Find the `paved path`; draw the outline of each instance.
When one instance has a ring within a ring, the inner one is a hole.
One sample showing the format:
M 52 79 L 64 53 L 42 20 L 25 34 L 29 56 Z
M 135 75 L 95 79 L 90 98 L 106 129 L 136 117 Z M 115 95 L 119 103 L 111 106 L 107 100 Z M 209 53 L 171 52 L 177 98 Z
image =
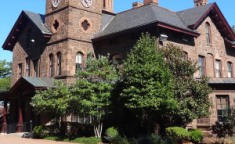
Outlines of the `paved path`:
M 75 143 L 63 142 L 59 142 L 47 140 L 33 139 L 20 138 L 16 137 L 6 136 L 0 136 L 0 144 L 73 144 Z

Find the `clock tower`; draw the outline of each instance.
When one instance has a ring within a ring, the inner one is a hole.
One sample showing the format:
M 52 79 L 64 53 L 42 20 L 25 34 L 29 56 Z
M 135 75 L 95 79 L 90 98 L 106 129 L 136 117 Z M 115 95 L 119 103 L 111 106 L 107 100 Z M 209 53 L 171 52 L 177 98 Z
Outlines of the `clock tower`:
M 45 25 L 51 30 L 53 34 L 47 46 L 47 50 L 44 51 L 46 57 L 50 54 L 56 55 L 56 53 L 60 52 L 62 56 L 62 74 L 63 78 L 67 79 L 72 79 L 76 71 L 76 56 L 79 52 L 81 54 L 83 59 L 86 59 L 89 52 L 94 52 L 93 45 L 91 39 L 94 34 L 100 31 L 102 22 L 102 18 L 103 0 L 47 0 L 46 4 Z

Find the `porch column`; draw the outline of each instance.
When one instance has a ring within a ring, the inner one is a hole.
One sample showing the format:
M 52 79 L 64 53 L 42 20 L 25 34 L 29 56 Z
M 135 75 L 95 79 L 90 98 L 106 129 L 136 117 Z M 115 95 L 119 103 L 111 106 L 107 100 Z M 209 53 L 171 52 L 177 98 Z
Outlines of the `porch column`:
M 4 103 L 3 116 L 3 125 L 1 131 L 1 133 L 7 133 L 7 101 L 8 103 L 7 99 L 4 99 Z
M 18 106 L 19 114 L 18 121 L 17 130 L 18 134 L 20 132 L 22 132 L 23 124 L 23 120 L 21 106 L 22 101 L 20 98 L 18 101 Z

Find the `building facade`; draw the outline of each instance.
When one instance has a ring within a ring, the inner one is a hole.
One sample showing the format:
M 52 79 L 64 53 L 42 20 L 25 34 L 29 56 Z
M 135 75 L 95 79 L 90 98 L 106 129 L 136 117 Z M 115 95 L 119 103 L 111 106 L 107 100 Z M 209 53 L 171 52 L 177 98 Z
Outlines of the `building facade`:
M 13 52 L 12 70 L 12 89 L 8 92 L 0 93 L 0 99 L 5 101 L 5 106 L 2 133 L 6 132 L 7 125 L 17 123 L 17 131 L 21 132 L 23 123 L 32 120 L 36 123 L 41 124 L 47 124 L 50 120 L 48 116 L 37 115 L 32 112 L 32 108 L 29 104 L 37 89 L 43 90 L 49 87 L 53 87 L 52 79 L 61 79 L 65 82 L 70 83 L 74 83 L 74 76 L 77 70 L 84 68 L 83 60 L 87 59 L 89 53 L 93 53 L 96 58 L 99 54 L 104 55 L 110 54 L 110 59 L 120 64 L 126 58 L 128 53 L 143 32 L 149 32 L 152 36 L 159 37 L 163 34 L 168 36 L 167 41 L 159 42 L 161 47 L 171 42 L 177 46 L 182 47 L 186 54 L 188 59 L 198 61 L 199 66 L 201 66 L 200 70 L 195 74 L 195 78 L 199 78 L 203 75 L 212 78 L 208 84 L 215 90 L 208 96 L 212 99 L 214 106 L 210 118 L 195 120 L 187 126 L 206 130 L 214 124 L 221 121 L 223 117 L 223 110 L 229 105 L 233 105 L 233 100 L 235 97 L 235 69 L 234 65 L 235 61 L 235 35 L 231 29 L 216 3 L 207 4 L 208 0 L 194 0 L 195 7 L 177 12 L 158 6 L 159 0 L 146 0 L 142 3 L 139 2 L 133 3 L 133 8 L 117 14 L 113 12 L 113 0 L 46 0 L 46 11 L 44 15 L 26 11 L 22 12 L 3 45 L 3 50 L 8 50 Z M 6 108 L 8 100 L 11 104 L 9 118 L 7 118 Z M 68 117 L 66 121 L 73 121 L 74 117 Z

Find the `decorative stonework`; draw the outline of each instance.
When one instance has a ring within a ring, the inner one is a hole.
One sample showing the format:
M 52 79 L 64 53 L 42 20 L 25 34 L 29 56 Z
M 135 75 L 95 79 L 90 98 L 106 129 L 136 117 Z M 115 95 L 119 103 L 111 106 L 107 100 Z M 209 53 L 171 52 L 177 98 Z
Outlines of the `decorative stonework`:
M 51 25 L 51 29 L 53 33 L 57 33 L 59 29 L 61 24 L 60 23 L 60 19 L 56 18 L 57 19 L 54 19 L 53 23 Z
M 83 32 L 87 33 L 91 31 L 92 27 L 92 23 L 91 23 L 90 19 L 86 18 L 82 18 L 80 21 L 80 26 Z

